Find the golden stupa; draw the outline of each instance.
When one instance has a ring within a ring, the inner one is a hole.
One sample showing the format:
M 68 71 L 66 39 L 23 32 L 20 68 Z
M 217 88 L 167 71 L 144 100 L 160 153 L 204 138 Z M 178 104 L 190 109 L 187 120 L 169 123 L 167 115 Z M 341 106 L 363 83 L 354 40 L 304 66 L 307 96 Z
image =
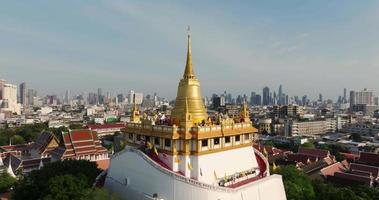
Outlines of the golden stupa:
M 198 80 L 195 76 L 193 69 L 192 61 L 191 44 L 191 35 L 188 33 L 187 56 L 186 65 L 183 77 L 179 83 L 175 105 L 171 113 L 171 117 L 174 124 L 179 124 L 180 120 L 181 120 L 184 113 L 190 114 L 192 119 L 193 123 L 201 123 L 207 120 L 208 116 L 207 115 L 207 111 L 203 103 L 203 100 L 201 94 L 200 84 Z

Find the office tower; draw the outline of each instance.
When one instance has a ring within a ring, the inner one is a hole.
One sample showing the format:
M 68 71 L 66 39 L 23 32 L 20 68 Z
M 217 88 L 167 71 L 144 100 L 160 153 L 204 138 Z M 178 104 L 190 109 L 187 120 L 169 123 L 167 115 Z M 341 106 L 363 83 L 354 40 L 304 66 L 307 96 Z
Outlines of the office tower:
M 323 102 L 323 96 L 320 92 L 319 97 L 318 101 L 320 102 Z
M 250 105 L 252 105 L 252 106 L 256 105 L 255 98 L 256 100 L 256 93 L 255 92 L 251 92 L 250 101 Z
M 122 94 L 118 94 L 116 100 L 117 98 L 117 103 L 123 103 L 125 99 L 124 100 L 124 95 Z
M 374 104 L 373 99 L 374 101 L 373 91 L 371 90 L 367 90 L 365 87 L 363 90 L 359 91 L 351 91 L 350 94 L 350 103 L 351 105 L 360 104 L 372 105 Z
M 142 104 L 143 100 L 143 93 L 139 93 L 135 92 L 134 94 L 135 100 L 135 102 L 137 105 Z
M 20 104 L 22 104 L 24 106 L 28 105 L 27 104 L 27 87 L 25 82 L 24 82 L 20 84 L 19 92 L 20 100 Z
M 303 106 L 307 105 L 308 100 L 307 99 L 307 95 L 304 95 L 302 98 L 302 104 Z
M 281 84 L 279 87 L 278 93 L 278 97 L 277 104 L 282 105 L 284 104 L 284 100 L 285 96 L 283 93 L 283 89 Z
M 64 104 L 69 104 L 71 99 L 70 96 L 70 91 L 68 90 L 66 90 L 64 100 Z
M 98 88 L 97 95 L 98 104 L 103 104 L 103 100 L 104 100 L 102 93 L 102 89 L 100 88 Z
M 134 94 L 135 92 L 132 90 L 130 90 L 128 96 L 129 104 L 133 104 Z
M 268 87 L 267 86 L 263 88 L 263 92 L 262 94 L 263 98 L 263 102 L 262 102 L 264 106 L 266 106 L 270 104 L 270 91 Z
M 5 80 L 1 79 L 0 80 L 0 99 L 1 101 L 3 94 L 2 96 L 4 85 L 6 82 Z
M 4 111 L 8 111 L 14 113 L 20 114 L 20 106 L 17 101 L 17 86 L 12 84 L 4 84 L 2 89 L 2 93 L 3 105 L 4 103 L 2 110 Z
M 255 100 L 255 105 L 261 106 L 262 104 L 262 96 L 258 94 L 257 93 Z
M 348 89 L 344 88 L 344 94 L 343 99 L 343 103 L 347 103 L 347 90 Z

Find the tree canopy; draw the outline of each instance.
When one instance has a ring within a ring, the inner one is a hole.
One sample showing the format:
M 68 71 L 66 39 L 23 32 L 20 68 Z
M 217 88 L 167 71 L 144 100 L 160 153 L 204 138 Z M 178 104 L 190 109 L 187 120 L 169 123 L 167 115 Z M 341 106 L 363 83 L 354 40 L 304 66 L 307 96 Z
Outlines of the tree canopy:
M 8 190 L 13 186 L 16 181 L 16 179 L 9 175 L 6 171 L 5 169 L 0 175 L 0 193 L 6 192 Z
M 315 147 L 315 145 L 311 142 L 306 142 L 302 144 L 301 143 L 300 147 L 305 148 L 314 149 Z
M 293 166 L 281 166 L 273 172 L 283 175 L 283 181 L 287 197 L 288 200 L 347 200 L 345 199 L 354 200 L 379 200 L 379 190 L 365 186 L 354 187 L 334 185 L 330 183 L 326 183 L 322 180 L 311 180 L 301 171 L 297 169 Z
M 32 171 L 30 174 L 16 184 L 12 198 L 16 200 L 41 199 L 61 199 L 63 200 L 69 197 L 68 199 L 80 199 L 90 190 L 96 178 L 101 171 L 97 167 L 96 163 L 83 160 L 67 160 L 50 163 L 39 170 Z

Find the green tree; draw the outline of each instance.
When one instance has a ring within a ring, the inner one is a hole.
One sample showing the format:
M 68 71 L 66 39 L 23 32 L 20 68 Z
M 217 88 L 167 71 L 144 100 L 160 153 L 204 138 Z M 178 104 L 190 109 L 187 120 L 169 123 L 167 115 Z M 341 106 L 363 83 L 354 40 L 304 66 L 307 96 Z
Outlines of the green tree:
M 315 149 L 315 145 L 311 142 L 306 142 L 302 144 L 299 146 L 303 148 Z
M 106 189 L 102 188 L 103 189 L 97 188 L 93 188 L 95 189 L 91 189 L 88 194 L 81 199 L 82 200 L 119 200 L 120 198 L 114 195 L 111 195 Z
M 283 181 L 287 197 L 288 200 L 311 200 L 315 198 L 315 192 L 314 192 L 312 184 L 309 178 L 302 172 L 297 169 L 293 166 L 282 166 L 276 170 L 276 173 L 281 174 L 283 177 Z
M 71 187 L 61 188 L 62 193 L 56 194 L 55 191 L 55 187 L 50 189 L 49 185 L 53 179 L 56 181 L 52 182 L 56 185 L 63 184 L 68 184 L 72 182 L 72 178 L 64 176 L 66 175 L 70 175 L 76 178 L 80 176 L 80 183 L 75 186 L 80 190 L 84 191 L 91 188 L 98 174 L 100 174 L 101 170 L 97 168 L 97 163 L 91 162 L 84 160 L 66 160 L 48 164 L 44 166 L 41 170 L 37 170 L 33 171 L 27 176 L 18 183 L 14 188 L 14 192 L 12 198 L 16 200 L 41 199 L 48 198 L 52 198 L 62 194 L 65 192 L 68 194 L 72 192 Z M 65 178 L 60 178 L 52 179 L 59 176 L 63 177 Z
M 8 190 L 15 184 L 16 180 L 16 179 L 11 176 L 5 171 L 3 171 L 0 175 L 0 193 L 6 192 Z
M 87 188 L 86 182 L 85 181 L 85 177 L 80 176 L 76 177 L 72 176 L 74 175 L 67 175 L 63 175 L 54 177 L 49 180 L 48 183 L 47 195 L 45 196 L 44 200 L 78 200 L 85 195 L 86 191 L 82 189 Z
M 24 144 L 25 143 L 25 139 L 21 136 L 19 135 L 15 135 L 11 138 L 12 144 Z

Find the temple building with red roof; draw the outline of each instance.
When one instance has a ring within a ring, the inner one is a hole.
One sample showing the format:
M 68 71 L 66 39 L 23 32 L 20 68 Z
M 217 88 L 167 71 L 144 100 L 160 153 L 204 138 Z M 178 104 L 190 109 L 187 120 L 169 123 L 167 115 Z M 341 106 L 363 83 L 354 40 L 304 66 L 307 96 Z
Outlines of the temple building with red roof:
M 5 166 L 9 166 L 9 161 L 13 172 L 20 171 L 24 174 L 28 174 L 33 170 L 39 169 L 44 164 L 60 160 L 71 159 L 83 159 L 95 162 L 97 162 L 99 168 L 104 170 L 108 168 L 109 163 L 108 150 L 102 146 L 95 131 L 85 129 L 81 130 L 70 130 L 67 132 L 62 133 L 62 142 L 55 135 L 50 132 L 42 132 L 35 142 L 24 145 L 9 145 L 0 147 L 0 156 L 2 159 Z

